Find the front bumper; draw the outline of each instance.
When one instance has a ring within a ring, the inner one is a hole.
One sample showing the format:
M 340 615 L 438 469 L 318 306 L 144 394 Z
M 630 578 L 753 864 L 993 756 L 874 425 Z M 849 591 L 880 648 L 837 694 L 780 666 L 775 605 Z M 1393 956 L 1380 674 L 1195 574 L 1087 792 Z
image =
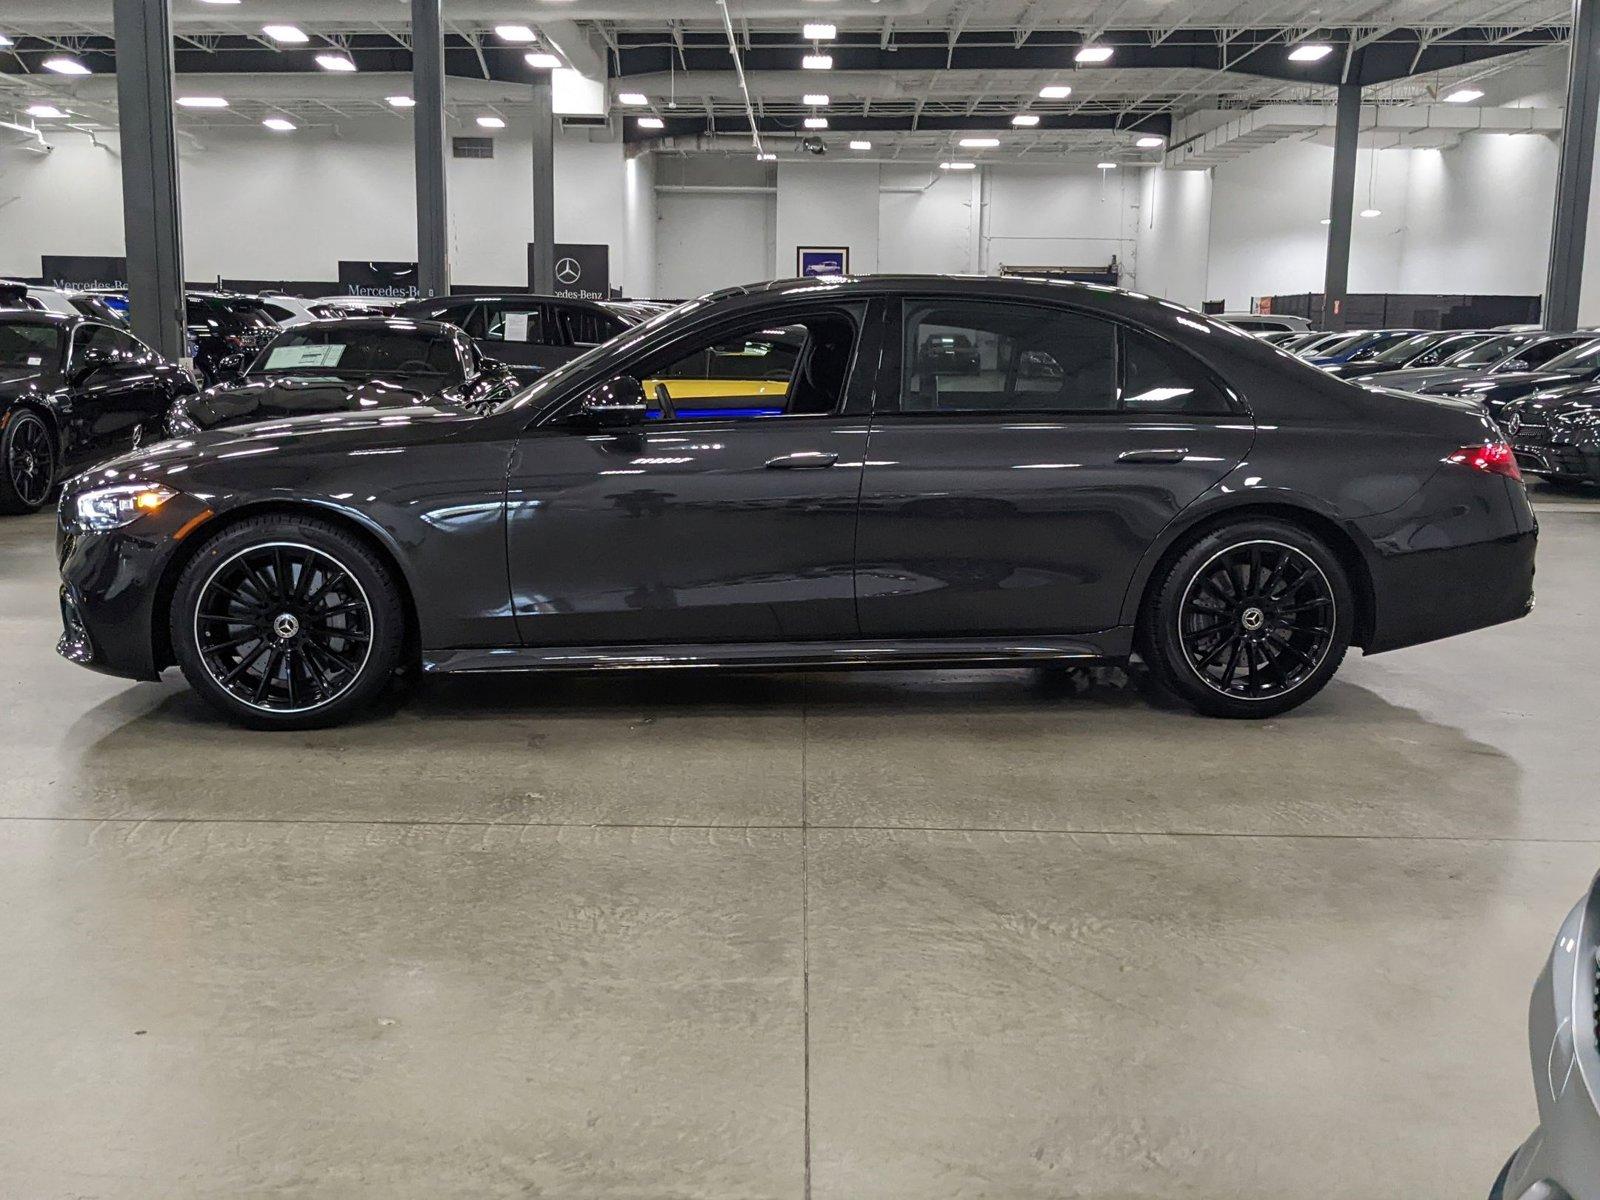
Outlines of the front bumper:
M 1534 990 L 1529 1013 L 1529 1045 L 1540 1124 L 1513 1156 L 1490 1194 L 1497 1200 L 1600 1200 L 1600 1048 L 1597 1044 L 1596 992 L 1600 982 L 1600 964 L 1596 934 L 1600 921 L 1600 894 L 1594 887 L 1566 918 Z
M 1600 482 L 1600 444 L 1590 443 L 1579 444 L 1527 439 L 1516 441 L 1513 446 L 1519 466 L 1524 473 L 1548 478 L 1583 479 Z

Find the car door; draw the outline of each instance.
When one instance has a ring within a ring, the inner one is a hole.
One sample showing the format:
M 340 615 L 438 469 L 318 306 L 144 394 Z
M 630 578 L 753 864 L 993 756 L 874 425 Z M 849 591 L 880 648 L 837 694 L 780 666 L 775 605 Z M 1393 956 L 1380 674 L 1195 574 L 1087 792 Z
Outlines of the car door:
M 1113 627 L 1137 562 L 1168 522 L 1245 458 L 1254 428 L 1237 398 L 1194 357 L 1153 334 L 1069 307 L 928 297 L 906 298 L 888 335 L 863 483 L 858 535 L 858 607 L 863 636 L 898 637 L 1094 631 Z M 930 341 L 962 336 L 978 347 L 978 369 L 950 366 L 921 352 Z
M 129 333 L 102 324 L 85 322 L 76 328 L 71 346 L 68 369 L 72 414 L 69 421 L 68 458 L 74 462 L 91 461 L 125 451 L 136 445 L 146 429 L 156 430 L 163 415 L 168 392 L 164 378 L 155 370 L 158 361 L 152 352 Z
M 855 522 L 879 325 L 864 304 L 822 304 L 753 315 L 646 343 L 615 368 L 655 399 L 648 419 L 618 427 L 596 427 L 564 410 L 524 434 L 508 483 L 508 549 L 514 611 L 525 644 L 716 643 L 853 638 L 857 632 L 853 580 Z

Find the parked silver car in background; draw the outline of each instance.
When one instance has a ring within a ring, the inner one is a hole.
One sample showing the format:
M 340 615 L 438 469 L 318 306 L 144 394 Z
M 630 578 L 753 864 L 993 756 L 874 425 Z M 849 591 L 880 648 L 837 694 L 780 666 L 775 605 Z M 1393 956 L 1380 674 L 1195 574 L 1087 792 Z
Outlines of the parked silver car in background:
M 1533 992 L 1529 1017 L 1530 1056 L 1540 1120 L 1538 1127 L 1507 1163 L 1491 1192 L 1491 1200 L 1600 1200 L 1600 1046 L 1597 1041 L 1597 991 L 1600 985 L 1600 883 L 1599 876 L 1586 896 L 1568 913 Z

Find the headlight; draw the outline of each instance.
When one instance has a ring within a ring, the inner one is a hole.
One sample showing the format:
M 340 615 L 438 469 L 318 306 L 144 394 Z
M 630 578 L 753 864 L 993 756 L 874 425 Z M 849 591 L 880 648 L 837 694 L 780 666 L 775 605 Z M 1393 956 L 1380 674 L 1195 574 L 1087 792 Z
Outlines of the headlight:
M 133 485 L 129 484 L 95 489 L 78 495 L 75 500 L 75 515 L 78 524 L 86 529 L 104 531 L 127 525 L 139 517 L 156 511 L 176 494 L 173 490 L 159 485 Z

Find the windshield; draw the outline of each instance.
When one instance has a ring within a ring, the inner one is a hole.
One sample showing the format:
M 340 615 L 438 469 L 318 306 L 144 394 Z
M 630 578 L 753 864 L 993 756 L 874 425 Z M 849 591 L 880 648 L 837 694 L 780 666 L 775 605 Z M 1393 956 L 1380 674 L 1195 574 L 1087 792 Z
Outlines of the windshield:
M 1553 371 L 1600 366 L 1600 339 L 1583 343 L 1563 353 L 1550 358 L 1541 369 Z
M 1425 333 L 1402 339 L 1370 357 L 1370 361 L 1374 363 L 1402 365 L 1442 340 L 1445 335 L 1434 333 Z
M 704 305 L 704 299 L 695 299 L 657 313 L 648 320 L 630 328 L 610 340 L 592 347 L 577 357 L 546 372 L 525 389 L 503 402 L 496 411 L 500 412 L 529 407 L 535 407 L 548 401 L 569 380 L 584 373 L 597 361 L 604 357 L 628 353 L 665 324 Z
M 54 325 L 40 324 L 0 324 L 0 369 L 11 371 L 31 371 L 55 367 L 60 361 L 62 331 Z
M 267 374 L 447 376 L 458 381 L 464 378 L 464 369 L 454 341 L 446 336 L 397 327 L 369 329 L 321 329 L 297 327 L 279 336 L 262 352 L 248 373 L 255 375 Z
M 1350 362 L 1373 362 L 1380 352 L 1397 344 L 1411 341 L 1416 334 L 1407 332 L 1370 334 L 1370 340 L 1360 345 L 1350 357 Z
M 1314 346 L 1314 355 L 1320 357 L 1342 353 L 1361 343 L 1371 336 L 1368 332 L 1360 332 L 1340 337 L 1325 344 Z
M 1528 335 L 1508 335 L 1500 337 L 1493 337 L 1481 343 L 1459 352 L 1444 360 L 1440 365 L 1452 367 L 1470 367 L 1491 365 L 1529 340 Z

